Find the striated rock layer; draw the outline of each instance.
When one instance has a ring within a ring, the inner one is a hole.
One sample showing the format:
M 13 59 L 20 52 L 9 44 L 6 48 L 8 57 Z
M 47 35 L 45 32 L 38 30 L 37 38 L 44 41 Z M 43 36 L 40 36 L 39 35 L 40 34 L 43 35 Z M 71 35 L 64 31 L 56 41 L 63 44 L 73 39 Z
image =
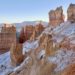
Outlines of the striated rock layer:
M 51 25 L 55 27 L 55 26 L 59 25 L 64 22 L 64 18 L 63 11 L 62 7 L 59 7 L 55 10 L 51 10 L 49 13 L 49 25 Z
M 0 35 L 0 50 L 6 50 L 10 49 L 12 43 L 16 43 L 16 27 L 13 25 L 8 24 L 4 24 L 4 25 L 1 30 Z

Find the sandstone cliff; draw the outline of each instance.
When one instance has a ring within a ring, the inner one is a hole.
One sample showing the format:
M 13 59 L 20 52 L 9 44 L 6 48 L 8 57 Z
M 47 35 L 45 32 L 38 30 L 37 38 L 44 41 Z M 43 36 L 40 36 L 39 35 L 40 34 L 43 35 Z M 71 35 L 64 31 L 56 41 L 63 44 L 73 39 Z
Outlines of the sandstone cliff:
M 58 8 L 55 9 L 57 10 L 51 10 L 49 13 L 49 25 L 55 26 L 59 25 L 64 22 L 64 18 L 63 11 L 62 7 L 58 7 Z
M 6 50 L 10 49 L 12 43 L 16 43 L 16 27 L 12 25 L 8 24 L 4 24 L 4 25 L 1 30 L 0 35 L 0 51 L 1 49 L 4 50 L 5 49 Z

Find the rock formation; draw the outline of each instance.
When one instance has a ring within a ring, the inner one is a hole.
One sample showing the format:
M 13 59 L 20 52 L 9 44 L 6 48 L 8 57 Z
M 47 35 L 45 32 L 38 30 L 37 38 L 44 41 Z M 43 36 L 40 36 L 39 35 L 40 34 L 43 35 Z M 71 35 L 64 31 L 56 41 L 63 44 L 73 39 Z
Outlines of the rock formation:
M 68 8 L 67 13 L 68 21 L 75 22 L 75 4 L 70 4 Z
M 24 29 L 23 27 L 20 33 L 19 39 L 19 43 L 24 43 L 26 41 L 26 37 L 24 33 Z
M 46 54 L 46 56 L 48 56 L 52 55 L 55 51 L 53 46 L 53 42 L 52 35 L 43 33 L 43 34 L 39 39 L 39 49 L 38 47 L 36 51 L 38 52 L 42 49 L 44 49 Z
M 64 39 L 63 40 L 60 44 L 60 47 L 64 49 L 70 50 L 71 49 L 70 46 L 70 39 L 66 39 L 68 38 Z
M 37 37 L 41 34 L 44 29 L 44 26 L 40 23 L 38 24 L 34 27 L 34 30 L 32 35 L 30 39 L 31 40 L 35 40 L 36 38 Z
M 52 36 L 51 35 L 47 35 L 47 36 L 44 41 L 45 44 L 46 56 L 49 56 L 53 54 L 53 43 Z
M 4 24 L 4 25 L 1 30 L 2 33 L 6 33 L 10 32 L 11 33 L 15 33 L 16 32 L 16 28 L 15 25 L 9 24 Z
M 23 27 L 20 33 L 19 43 L 20 41 L 20 43 L 24 43 L 26 40 L 30 39 L 31 36 L 33 32 L 34 28 L 32 25 L 28 25 L 24 27 Z
M 23 60 L 24 56 L 23 58 L 22 49 L 22 44 L 17 43 L 15 44 L 13 43 L 11 47 L 10 52 L 11 62 L 13 66 L 17 66 L 20 65 L 20 64 Z
M 49 25 L 56 26 L 64 22 L 64 18 L 63 11 L 62 7 L 59 7 L 55 10 L 51 10 L 49 13 Z
M 45 37 L 46 39 L 46 35 L 47 34 L 43 33 L 39 40 L 39 46 L 43 46 L 42 45 L 44 41 Z M 42 48 L 43 48 L 44 47 L 42 47 Z
M 16 43 L 16 27 L 13 25 L 8 24 L 4 24 L 4 25 L 1 30 L 0 35 L 0 51 L 1 49 L 3 50 L 6 49 L 4 50 L 10 49 L 12 43 Z
M 69 50 L 74 50 L 75 52 L 75 42 L 74 44 L 75 37 L 71 37 L 71 38 L 66 37 L 66 38 L 62 40 L 59 44 L 60 48 L 66 49 Z
M 38 41 L 39 45 L 39 46 L 40 47 L 36 48 L 35 53 L 36 55 L 42 51 L 43 50 L 45 50 L 45 53 L 46 57 L 53 55 L 54 55 L 57 50 L 58 50 L 59 46 L 58 44 L 54 44 L 53 36 L 50 34 L 43 33 L 38 39 L 39 39 L 39 43 Z

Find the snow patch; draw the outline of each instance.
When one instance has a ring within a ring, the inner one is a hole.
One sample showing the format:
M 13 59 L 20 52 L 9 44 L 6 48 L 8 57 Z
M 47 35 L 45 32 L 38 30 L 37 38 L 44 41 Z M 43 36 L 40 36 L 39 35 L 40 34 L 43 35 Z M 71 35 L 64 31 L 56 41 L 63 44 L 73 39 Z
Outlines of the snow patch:
M 75 51 L 74 53 L 71 49 L 70 51 L 66 50 L 60 50 L 53 56 L 48 58 L 48 62 L 49 61 L 54 63 L 58 65 L 57 66 L 55 70 L 57 73 L 57 71 L 61 71 L 65 69 L 63 68 L 65 68 L 70 64 L 75 63 Z
M 40 59 L 40 58 L 45 56 L 45 50 L 41 50 L 38 55 L 37 58 Z
M 38 40 L 34 41 L 31 41 L 33 42 L 29 41 L 25 42 L 23 45 L 23 54 L 25 54 L 25 52 L 30 52 L 28 51 L 36 49 L 39 45 L 38 44 Z
M 10 52 L 6 52 L 8 53 L 5 53 L 1 55 L 0 56 L 0 75 L 4 75 L 9 71 L 11 71 L 15 68 L 11 66 L 10 56 Z

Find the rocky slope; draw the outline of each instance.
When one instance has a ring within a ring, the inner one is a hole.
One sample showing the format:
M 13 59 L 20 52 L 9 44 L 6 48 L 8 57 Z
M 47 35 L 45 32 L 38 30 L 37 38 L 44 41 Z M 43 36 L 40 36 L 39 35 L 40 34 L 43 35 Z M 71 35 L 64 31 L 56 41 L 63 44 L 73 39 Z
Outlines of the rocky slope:
M 68 67 L 73 64 L 74 66 L 75 60 L 75 44 L 74 40 L 75 42 L 74 36 L 75 38 L 75 23 L 65 22 L 63 23 L 59 26 L 55 27 L 57 28 L 52 29 L 51 27 L 47 27 L 36 40 L 32 41 L 29 41 L 31 40 L 25 42 L 23 45 L 23 55 L 25 55 L 25 58 L 23 62 L 17 67 L 12 67 L 10 63 L 10 67 L 5 64 L 6 62 L 7 64 L 9 60 L 10 62 L 10 58 L 8 59 L 9 58 L 5 58 L 7 57 L 5 56 L 10 57 L 10 53 L 7 53 L 3 55 L 0 55 L 1 59 L 0 57 L 0 62 L 2 63 L 0 69 L 1 71 L 0 70 L 1 75 L 68 75 L 70 68 L 68 71 L 67 68 Z M 6 61 L 2 61 L 3 60 L 3 56 Z M 67 71 L 67 73 L 64 72 Z M 69 74 L 72 75 L 74 74 Z M 65 43 L 66 41 L 66 45 Z M 52 44 L 52 48 L 51 46 Z M 4 62 L 4 65 L 3 63 Z M 71 69 L 72 71 L 72 68 Z

